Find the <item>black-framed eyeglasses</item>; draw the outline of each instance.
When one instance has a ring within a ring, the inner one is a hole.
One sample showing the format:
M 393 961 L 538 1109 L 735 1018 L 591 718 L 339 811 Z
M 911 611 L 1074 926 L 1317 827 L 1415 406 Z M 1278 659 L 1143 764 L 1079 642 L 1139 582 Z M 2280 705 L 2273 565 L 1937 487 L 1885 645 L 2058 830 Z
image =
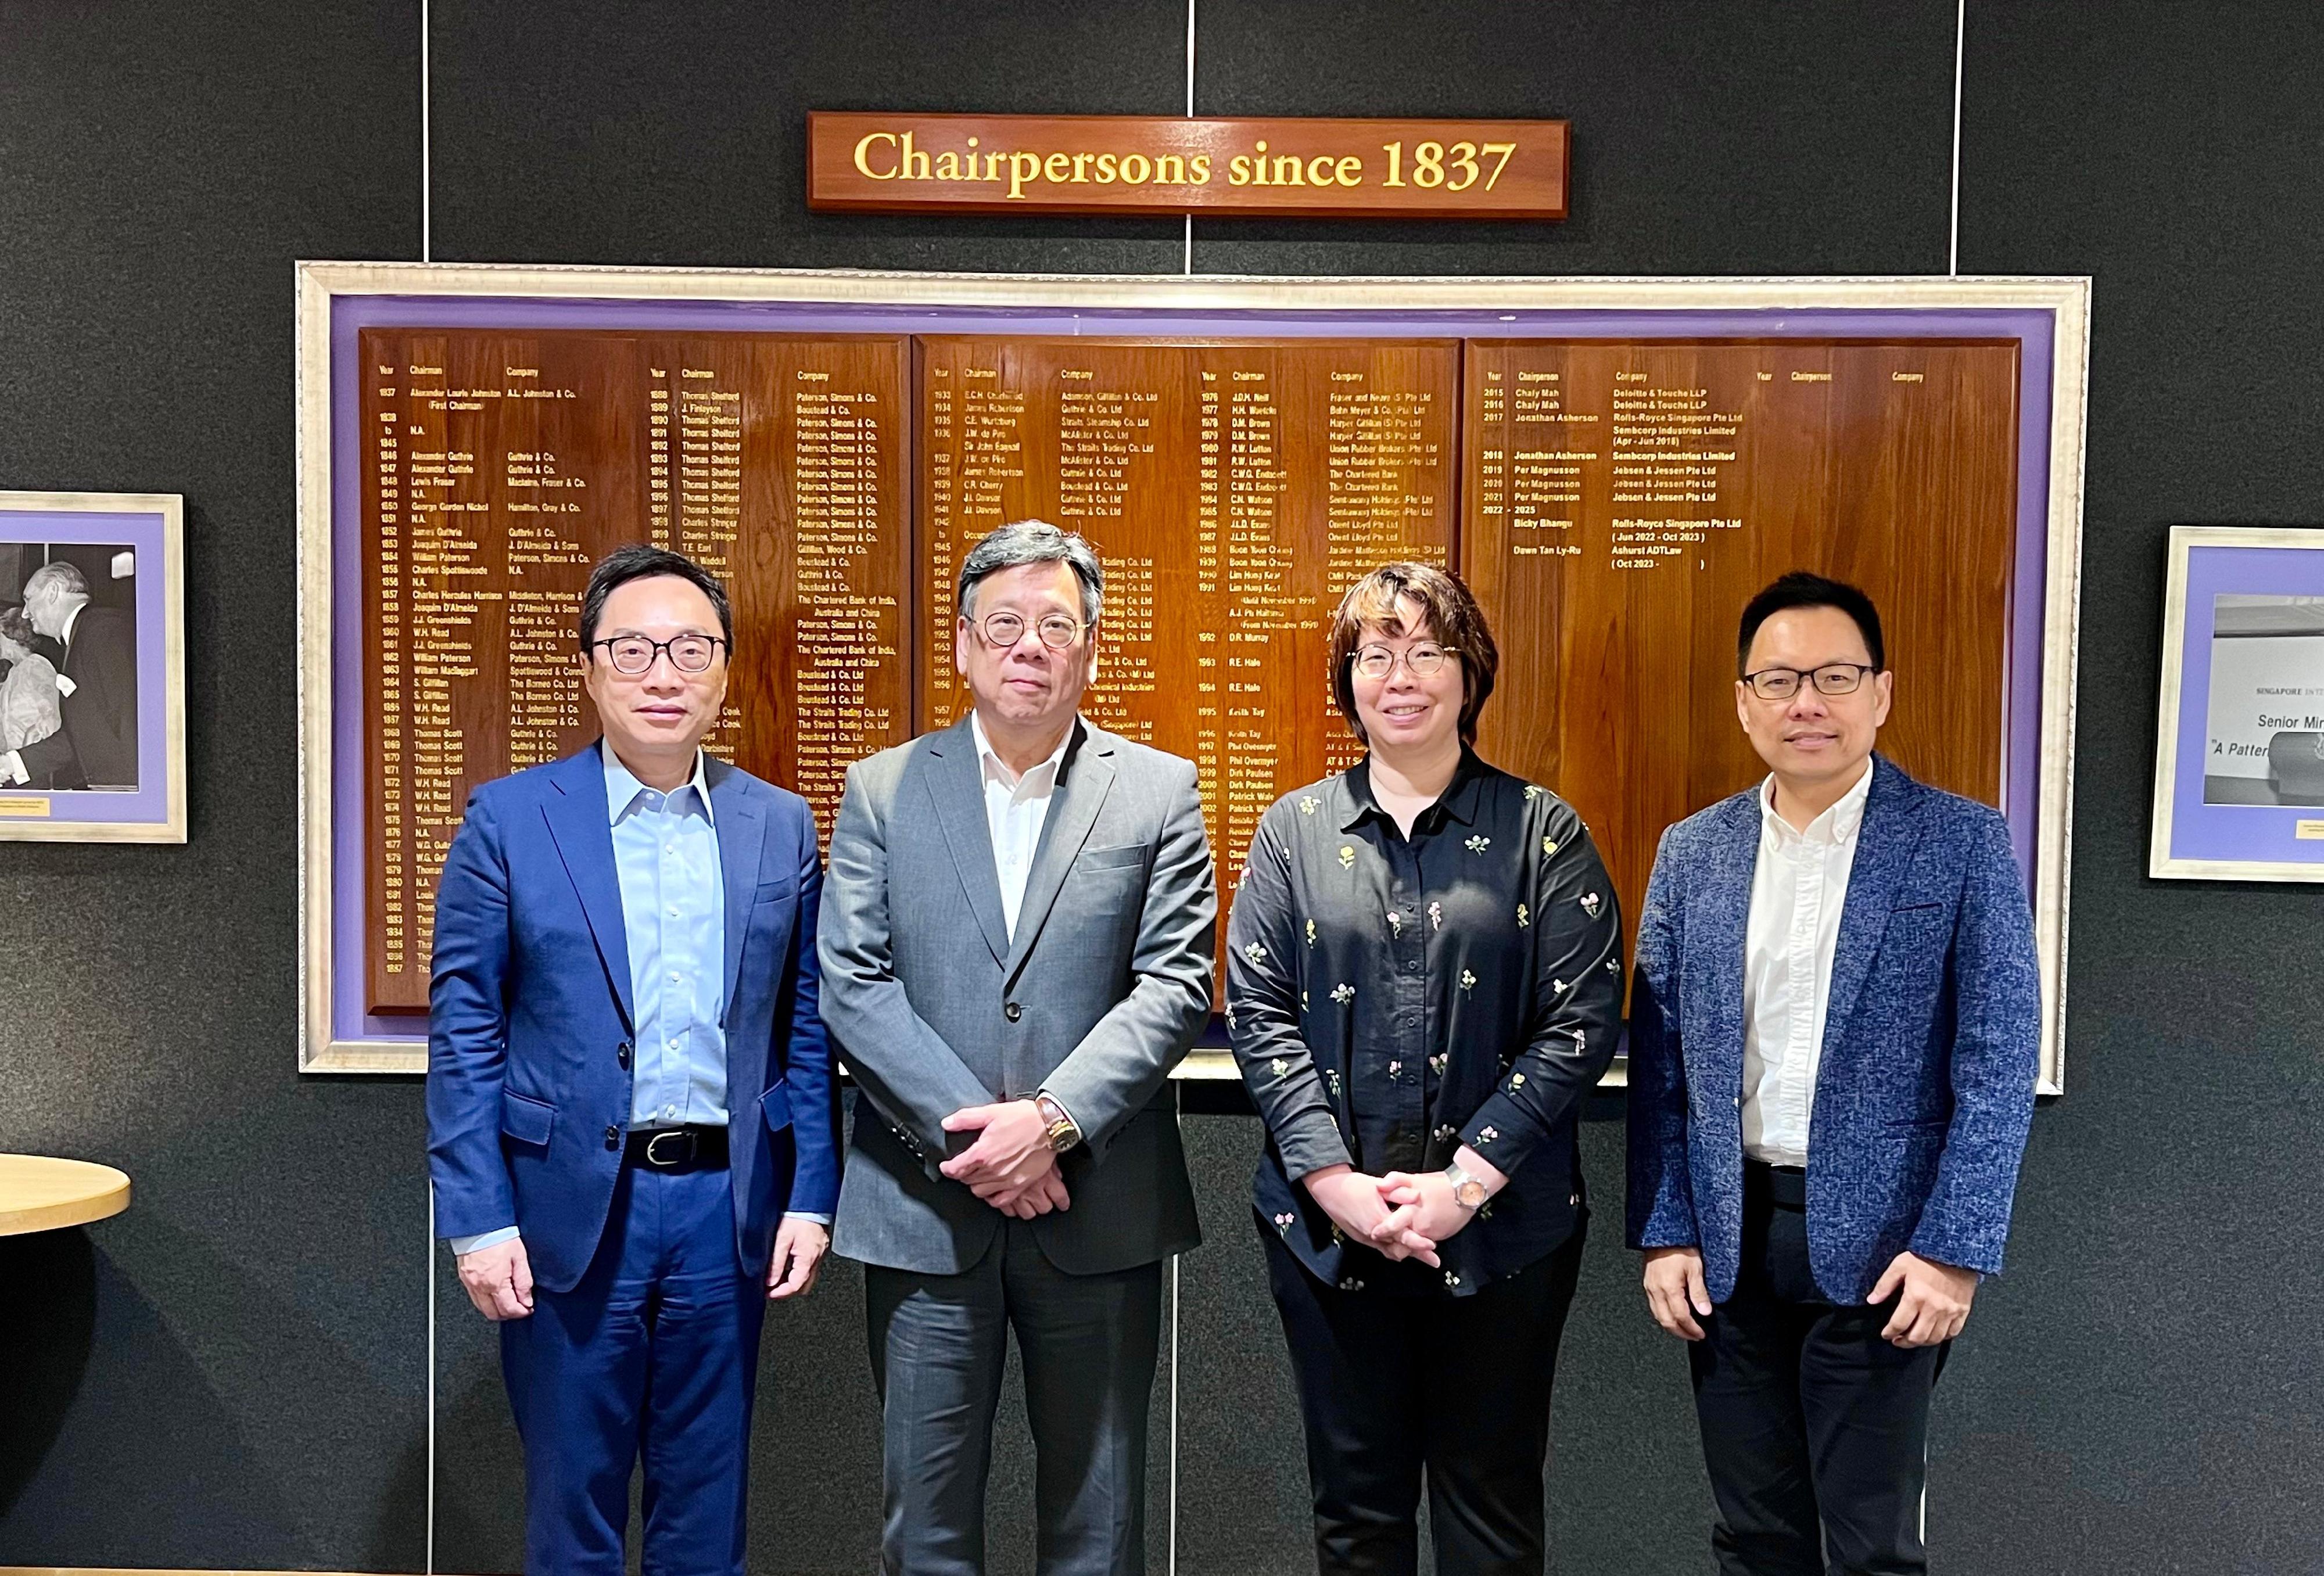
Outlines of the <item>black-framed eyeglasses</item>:
M 656 641 L 638 634 L 593 641 L 588 649 L 606 648 L 610 662 L 616 671 L 627 676 L 641 676 L 650 671 L 659 655 L 667 653 L 673 667 L 679 672 L 691 675 L 706 672 L 714 662 L 718 648 L 729 645 L 724 639 L 698 634 L 683 634 L 667 641 Z
M 1460 655 L 1457 650 L 1430 642 L 1419 642 L 1408 648 L 1400 654 L 1382 644 L 1366 645 L 1353 653 L 1351 659 L 1354 671 L 1370 681 L 1386 680 L 1393 672 L 1399 659 L 1416 679 L 1425 679 L 1441 670 L 1448 659 Z
M 1020 642 L 1028 626 L 1025 617 L 1013 612 L 996 612 L 975 622 L 988 644 L 1001 650 L 1011 650 Z M 1064 614 L 1054 613 L 1041 617 L 1032 625 L 1041 643 L 1049 650 L 1061 650 L 1070 648 L 1089 627 Z
M 1804 673 L 1793 668 L 1769 668 L 1742 677 L 1757 698 L 1772 701 L 1789 700 L 1798 695 L 1803 678 L 1810 680 L 1818 693 L 1831 697 L 1852 693 L 1859 688 L 1865 677 L 1881 671 L 1872 665 L 1849 663 L 1831 663 Z

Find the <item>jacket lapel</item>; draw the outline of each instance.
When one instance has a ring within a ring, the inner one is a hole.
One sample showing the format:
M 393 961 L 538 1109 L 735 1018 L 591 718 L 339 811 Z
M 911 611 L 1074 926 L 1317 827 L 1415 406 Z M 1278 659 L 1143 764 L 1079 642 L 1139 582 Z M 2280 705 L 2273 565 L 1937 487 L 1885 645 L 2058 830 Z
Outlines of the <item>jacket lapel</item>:
M 550 790 L 543 796 L 543 814 L 587 920 L 625 1028 L 635 1031 L 624 919 L 612 840 L 602 757 L 595 744 L 555 764 L 549 773 Z
M 1699 918 L 1708 954 L 1709 987 L 1702 999 L 1712 1004 L 1732 1004 L 1733 1017 L 1720 1009 L 1714 1021 L 1732 1030 L 1716 1048 L 1721 1066 L 1731 1066 L 1739 1088 L 1743 1051 L 1742 1027 L 1748 1011 L 1746 970 L 1749 907 L 1761 829 L 1758 788 L 1726 800 L 1719 814 L 1719 835 L 1713 840 L 1700 902 Z M 1690 931 L 1698 923 L 1690 916 Z
M 1920 839 L 1921 788 L 1884 759 L 1877 758 L 1849 876 L 1835 950 L 1820 1066 L 1828 1066 L 1831 1049 L 1840 1043 L 1881 942 L 1902 880 L 1910 868 Z
M 1115 779 L 1111 737 L 1075 722 L 1076 738 L 1063 760 L 1020 908 L 1005 970 L 1013 980 L 1037 939 L 1075 857 L 1089 836 Z
M 742 791 L 733 767 L 712 759 L 705 763 L 724 887 L 724 968 L 722 1019 L 733 1010 L 765 835 L 765 815 L 761 803 Z
M 927 783 L 935 811 L 945 836 L 966 899 L 996 963 L 1006 961 L 1009 948 L 991 832 L 985 813 L 982 779 L 970 723 L 964 718 L 928 741 L 928 753 L 934 767 Z

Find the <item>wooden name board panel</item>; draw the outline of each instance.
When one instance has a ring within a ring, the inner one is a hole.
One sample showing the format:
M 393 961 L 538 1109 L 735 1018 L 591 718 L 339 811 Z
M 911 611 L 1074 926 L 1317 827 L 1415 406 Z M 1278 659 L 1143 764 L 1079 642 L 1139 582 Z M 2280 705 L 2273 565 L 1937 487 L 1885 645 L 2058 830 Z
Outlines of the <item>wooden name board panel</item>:
M 1370 340 L 1197 344 L 960 336 L 921 339 L 918 416 L 923 728 L 943 727 L 964 714 L 968 694 L 954 666 L 957 572 L 968 547 L 999 525 L 1032 515 L 1087 535 L 1107 568 L 1098 676 L 1083 709 L 1098 724 L 1196 762 L 1224 911 L 1261 813 L 1285 792 L 1355 760 L 1360 753 L 1329 698 L 1325 622 L 1348 585 L 1379 563 L 1406 558 L 1447 563 L 1454 530 L 1460 347 L 1456 342 Z
M 760 334 L 372 328 L 360 335 L 366 763 L 367 996 L 373 1012 L 426 1010 L 438 872 L 474 786 L 580 749 L 597 730 L 575 668 L 579 598 L 595 559 L 622 542 L 646 539 L 689 554 L 728 584 L 737 648 L 725 705 L 708 748 L 808 797 L 827 832 L 851 762 L 907 736 L 908 718 L 908 338 Z
M 816 112 L 809 115 L 808 207 L 819 210 L 1054 214 L 1148 214 L 1356 218 L 1563 219 L 1567 212 L 1571 125 L 1564 120 L 1508 121 L 976 115 Z
M 1803 567 L 1861 585 L 1881 611 L 1889 664 L 1899 669 L 1895 708 L 1880 746 L 1907 771 L 1933 785 L 2000 805 L 2016 506 L 2019 355 L 2016 341 L 1470 341 L 1465 371 L 1462 568 L 1494 627 L 1502 657 L 1498 687 L 1480 727 L 1482 754 L 1569 798 L 1591 825 L 1632 921 L 1664 827 L 1765 776 L 1735 713 L 1736 631 L 1743 605 L 1776 575 Z

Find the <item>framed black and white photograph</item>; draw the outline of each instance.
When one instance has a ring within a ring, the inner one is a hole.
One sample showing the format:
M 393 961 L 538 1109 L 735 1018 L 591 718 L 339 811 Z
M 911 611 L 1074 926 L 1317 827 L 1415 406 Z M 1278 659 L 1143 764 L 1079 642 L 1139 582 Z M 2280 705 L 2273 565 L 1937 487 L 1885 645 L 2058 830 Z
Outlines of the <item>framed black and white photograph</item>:
M 181 502 L 178 495 L 0 492 L 0 840 L 183 843 L 187 834 L 183 720 Z

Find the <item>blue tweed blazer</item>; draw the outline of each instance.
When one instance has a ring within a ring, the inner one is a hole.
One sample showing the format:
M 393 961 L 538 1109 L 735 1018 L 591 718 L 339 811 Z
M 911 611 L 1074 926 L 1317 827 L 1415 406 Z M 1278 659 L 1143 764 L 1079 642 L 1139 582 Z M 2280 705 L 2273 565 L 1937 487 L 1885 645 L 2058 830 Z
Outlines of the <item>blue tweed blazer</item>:
M 1885 759 L 1877 759 L 1840 927 L 1812 1116 L 1807 1214 L 1811 1264 L 1819 1288 L 1836 1303 L 1861 1302 L 1899 1251 L 1987 1273 L 1999 1270 L 2038 1073 L 2041 1005 L 2031 912 L 2005 821 L 1993 808 L 1917 783 Z M 1730 1296 L 1738 1271 L 1743 1207 L 1741 1127 L 1747 919 L 1762 822 L 1757 787 L 1708 807 L 1665 832 L 1638 925 L 1629 1040 L 1627 1236 L 1633 1249 L 1699 1246 L 1712 1302 Z

